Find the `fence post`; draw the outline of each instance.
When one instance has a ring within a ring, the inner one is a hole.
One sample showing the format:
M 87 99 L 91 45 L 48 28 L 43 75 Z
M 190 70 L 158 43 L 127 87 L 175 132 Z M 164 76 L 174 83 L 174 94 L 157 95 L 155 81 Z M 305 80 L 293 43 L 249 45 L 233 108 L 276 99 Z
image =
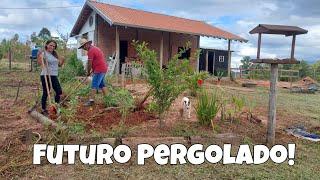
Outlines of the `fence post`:
M 270 85 L 269 104 L 269 113 L 267 127 L 268 125 L 267 136 L 267 143 L 271 145 L 273 145 L 275 142 L 275 138 L 276 120 L 276 97 L 277 89 L 276 85 L 278 80 L 278 64 L 271 64 L 271 70 Z
M 9 70 L 11 71 L 12 66 L 11 62 L 12 64 L 12 56 L 11 45 L 9 48 L 9 56 L 8 54 L 9 58 L 8 57 L 9 61 Z

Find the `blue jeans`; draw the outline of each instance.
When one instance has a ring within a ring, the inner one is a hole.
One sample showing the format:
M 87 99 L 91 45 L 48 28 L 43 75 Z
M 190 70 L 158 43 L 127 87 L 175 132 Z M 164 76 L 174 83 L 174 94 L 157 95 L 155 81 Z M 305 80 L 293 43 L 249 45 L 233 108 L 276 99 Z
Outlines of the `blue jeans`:
M 105 77 L 105 73 L 95 73 L 93 74 L 92 85 L 92 89 L 94 89 L 98 90 L 103 88 L 104 87 L 105 87 L 104 79 Z

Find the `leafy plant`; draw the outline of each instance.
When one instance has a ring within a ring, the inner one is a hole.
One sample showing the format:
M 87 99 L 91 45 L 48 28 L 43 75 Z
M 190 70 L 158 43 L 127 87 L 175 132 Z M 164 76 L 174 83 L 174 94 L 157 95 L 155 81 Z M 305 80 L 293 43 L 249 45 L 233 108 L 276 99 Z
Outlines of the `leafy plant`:
M 77 93 L 78 96 L 86 96 L 90 93 L 91 89 L 91 87 L 90 86 L 86 86 L 80 89 L 79 90 Z
M 203 71 L 201 72 L 195 72 L 191 74 L 192 75 L 186 77 L 186 80 L 188 88 L 190 91 L 191 96 L 195 97 L 200 90 L 201 90 L 201 84 L 205 78 L 206 79 L 208 77 L 208 73 Z M 200 81 L 201 83 L 199 83 Z
M 72 53 L 70 57 L 66 60 L 65 65 L 65 66 L 59 69 L 59 78 L 62 83 L 67 82 L 71 80 L 75 79 L 76 76 L 84 76 L 86 73 L 83 64 L 81 60 L 77 59 L 77 56 L 75 52 L 73 53 Z
M 224 75 L 224 71 L 219 70 L 218 72 L 217 70 L 217 76 L 219 83 Z
M 85 132 L 85 125 L 81 123 L 74 123 L 70 125 L 69 124 L 69 129 L 70 133 L 75 134 L 84 134 Z
M 126 117 L 130 109 L 134 107 L 134 100 L 132 96 L 128 90 L 121 88 L 114 89 L 110 88 L 110 93 L 104 97 L 104 103 L 106 107 L 119 107 L 119 110 L 123 117 L 124 118 Z
M 145 110 L 146 112 L 151 113 L 151 114 L 156 112 L 157 105 L 153 102 L 149 103 L 151 104 L 148 104 Z
M 198 119 L 200 124 L 205 125 L 210 125 L 214 117 L 215 117 L 219 110 L 219 104 L 217 100 L 217 97 L 215 93 L 209 93 L 205 91 L 202 91 L 199 96 L 198 99 L 198 101 L 195 107 L 196 113 Z
M 171 59 L 170 59 L 166 69 L 164 70 L 161 68 L 159 63 L 157 60 L 157 55 L 155 51 L 148 49 L 147 45 L 148 44 L 144 42 L 140 43 L 134 40 L 133 44 L 137 52 L 140 59 L 144 62 L 145 68 L 145 73 L 147 77 L 147 81 L 153 89 L 153 99 L 156 105 L 156 110 L 159 116 L 159 123 L 160 129 L 163 125 L 162 121 L 164 112 L 170 107 L 172 103 L 187 87 L 185 81 L 185 77 L 190 73 L 191 69 L 189 64 L 189 60 L 179 60 L 182 54 L 188 50 L 191 44 L 187 44 L 187 46 L 181 49 L 181 51 Z

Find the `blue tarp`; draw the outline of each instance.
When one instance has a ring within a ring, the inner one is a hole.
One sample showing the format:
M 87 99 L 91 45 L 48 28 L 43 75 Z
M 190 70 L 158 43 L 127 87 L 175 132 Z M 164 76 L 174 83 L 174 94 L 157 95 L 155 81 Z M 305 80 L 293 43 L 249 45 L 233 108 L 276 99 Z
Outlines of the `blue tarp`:
M 320 135 L 315 134 L 307 132 L 304 128 L 305 127 L 292 127 L 294 128 L 290 128 L 286 129 L 287 133 L 292 135 L 296 137 L 308 140 L 316 142 L 320 142 Z

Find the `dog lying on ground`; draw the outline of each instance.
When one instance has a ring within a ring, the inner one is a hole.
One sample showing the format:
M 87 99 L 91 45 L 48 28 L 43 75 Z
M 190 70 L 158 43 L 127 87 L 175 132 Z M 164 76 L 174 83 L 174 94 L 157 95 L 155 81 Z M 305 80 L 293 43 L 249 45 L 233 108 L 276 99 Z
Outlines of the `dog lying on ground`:
M 182 102 L 182 106 L 180 110 L 180 115 L 183 119 L 187 114 L 187 118 L 190 119 L 191 117 L 191 103 L 189 98 L 187 97 L 183 97 Z

